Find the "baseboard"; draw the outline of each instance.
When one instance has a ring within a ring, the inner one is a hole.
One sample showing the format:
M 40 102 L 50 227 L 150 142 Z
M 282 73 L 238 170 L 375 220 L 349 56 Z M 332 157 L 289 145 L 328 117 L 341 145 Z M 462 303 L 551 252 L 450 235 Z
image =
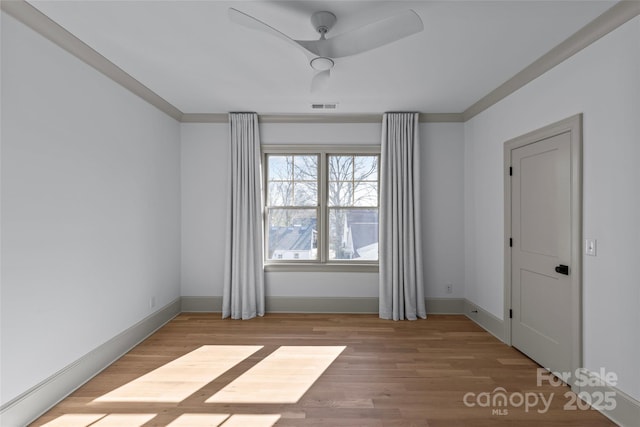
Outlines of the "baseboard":
M 378 313 L 379 307 L 378 297 L 287 297 L 271 296 L 266 298 L 265 305 L 267 313 L 337 313 L 373 314 Z M 425 298 L 427 314 L 463 314 L 466 300 L 459 298 Z M 215 296 L 213 297 L 182 297 L 181 308 L 183 312 L 221 312 L 222 302 L 222 297 Z
M 427 314 L 464 314 L 464 309 L 466 300 L 462 298 L 425 298 L 425 302 Z
M 222 313 L 222 297 L 220 296 L 207 297 L 203 296 L 202 297 L 192 296 L 183 296 L 181 299 L 181 312 L 209 312 Z
M 173 318 L 180 313 L 180 297 L 108 341 L 19 396 L 3 405 L 0 409 L 0 424 L 4 427 L 19 427 L 27 425 L 33 421 L 82 385 L 88 381 Z
M 492 314 L 473 303 L 468 300 L 465 300 L 465 305 L 463 313 L 470 319 L 487 331 L 503 342 L 505 342 L 504 333 L 504 321 L 498 318 Z
M 369 314 L 378 313 L 378 298 L 374 297 L 276 297 L 266 297 L 266 311 L 273 313 L 333 313 L 337 314 L 344 313 Z
M 585 385 L 578 386 L 578 396 L 592 405 L 598 411 L 617 424 L 624 427 L 637 427 L 640 419 L 640 402 L 632 397 L 621 391 L 614 386 L 607 384 L 595 373 L 583 370 L 584 380 Z M 611 402 L 616 402 L 612 406 Z M 604 400 L 608 398 L 611 401 Z M 584 398 L 590 397 L 589 400 Z
M 267 313 L 359 313 L 361 314 L 378 312 L 378 298 L 356 297 L 346 297 L 342 298 L 330 297 L 291 297 L 269 296 L 265 300 L 265 309 Z M 222 297 L 215 296 L 213 297 L 182 297 L 182 312 L 221 312 L 222 304 Z

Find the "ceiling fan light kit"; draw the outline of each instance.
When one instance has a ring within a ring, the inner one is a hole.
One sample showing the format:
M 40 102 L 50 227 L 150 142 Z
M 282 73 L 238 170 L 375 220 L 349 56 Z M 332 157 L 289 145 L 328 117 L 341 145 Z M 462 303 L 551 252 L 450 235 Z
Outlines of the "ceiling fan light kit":
M 399 40 L 424 30 L 422 21 L 418 14 L 410 9 L 393 16 L 363 26 L 327 39 L 327 34 L 336 23 L 337 18 L 333 13 L 326 11 L 315 12 L 311 17 L 311 23 L 320 36 L 319 40 L 294 40 L 285 34 L 252 16 L 233 8 L 229 8 L 229 17 L 232 21 L 247 28 L 267 33 L 277 37 L 300 49 L 307 56 L 311 69 L 318 71 L 313 77 L 311 84 L 311 92 L 313 92 L 327 88 L 330 75 L 330 70 L 334 67 L 336 58 L 345 57 L 360 54 Z
M 319 71 L 323 71 L 331 69 L 334 65 L 334 61 L 332 59 L 325 57 L 315 57 L 317 58 L 313 58 L 310 62 L 311 67 L 315 70 Z

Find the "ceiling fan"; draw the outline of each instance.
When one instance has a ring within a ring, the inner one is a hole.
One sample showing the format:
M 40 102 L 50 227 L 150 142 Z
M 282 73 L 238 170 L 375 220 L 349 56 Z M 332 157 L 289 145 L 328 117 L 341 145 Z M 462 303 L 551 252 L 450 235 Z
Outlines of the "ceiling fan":
M 231 7 L 228 12 L 231 21 L 248 28 L 268 33 L 285 41 L 300 49 L 307 56 L 311 68 L 317 71 L 311 82 L 311 92 L 327 88 L 331 70 L 335 64 L 333 59 L 355 55 L 383 46 L 422 31 L 424 27 L 421 19 L 417 13 L 410 9 L 398 14 L 327 39 L 327 34 L 335 24 L 337 19 L 333 13 L 326 11 L 315 12 L 311 17 L 311 23 L 320 35 L 319 40 L 294 40 L 285 34 L 252 16 Z

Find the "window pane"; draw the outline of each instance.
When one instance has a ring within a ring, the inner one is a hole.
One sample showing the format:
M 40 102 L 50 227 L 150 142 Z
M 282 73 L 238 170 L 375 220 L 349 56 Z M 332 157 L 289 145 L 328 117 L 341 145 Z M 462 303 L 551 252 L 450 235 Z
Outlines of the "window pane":
M 268 155 L 268 180 L 291 180 L 293 177 L 293 156 L 280 156 Z
M 293 178 L 297 181 L 317 181 L 318 167 L 318 155 L 311 155 L 309 156 L 294 156 L 294 161 Z
M 269 182 L 268 194 L 269 198 L 268 202 L 270 206 L 291 206 L 293 203 L 293 183 L 289 181 L 278 181 L 274 182 Z
M 354 156 L 354 166 L 355 170 L 354 175 L 354 179 L 357 181 L 378 181 L 378 156 Z
M 317 206 L 317 181 L 313 182 L 295 182 L 295 191 L 294 206 Z
M 353 181 L 353 156 L 343 156 L 331 155 L 328 156 L 329 172 L 329 181 Z
M 343 181 L 337 182 L 329 182 L 329 206 L 353 206 L 353 184 L 351 181 L 347 182 Z
M 329 259 L 334 260 L 378 260 L 378 209 L 338 209 L 334 208 L 329 210 Z
M 317 260 L 317 209 L 313 209 L 269 209 L 268 218 L 268 243 L 267 260 Z
M 318 155 L 268 155 L 268 171 L 267 182 L 268 196 L 267 200 L 268 206 L 318 206 Z
M 376 155 L 349 155 L 345 156 L 331 155 L 328 160 L 329 166 L 329 184 L 328 205 L 331 207 L 347 207 L 352 206 L 371 207 L 378 206 L 378 190 L 377 186 L 378 180 L 378 169 L 379 157 Z
M 378 187 L 377 182 L 358 182 L 355 184 L 354 197 L 354 206 L 360 206 L 364 207 L 373 206 L 378 206 Z

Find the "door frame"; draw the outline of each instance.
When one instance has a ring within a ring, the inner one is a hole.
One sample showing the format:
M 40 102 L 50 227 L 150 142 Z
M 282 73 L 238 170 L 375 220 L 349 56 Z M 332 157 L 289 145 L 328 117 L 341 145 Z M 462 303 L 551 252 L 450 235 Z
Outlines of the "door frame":
M 578 114 L 504 142 L 504 216 L 505 220 L 504 259 L 504 327 L 504 337 L 507 344 L 512 345 L 510 312 L 512 287 L 511 278 L 511 264 L 512 260 L 510 243 L 512 219 L 511 214 L 511 184 L 510 171 L 512 150 L 570 131 L 571 199 L 571 258 L 570 262 L 571 274 L 571 306 L 567 308 L 571 314 L 571 373 L 570 382 L 572 386 L 576 376 L 576 370 L 582 367 L 582 214 L 582 114 Z

